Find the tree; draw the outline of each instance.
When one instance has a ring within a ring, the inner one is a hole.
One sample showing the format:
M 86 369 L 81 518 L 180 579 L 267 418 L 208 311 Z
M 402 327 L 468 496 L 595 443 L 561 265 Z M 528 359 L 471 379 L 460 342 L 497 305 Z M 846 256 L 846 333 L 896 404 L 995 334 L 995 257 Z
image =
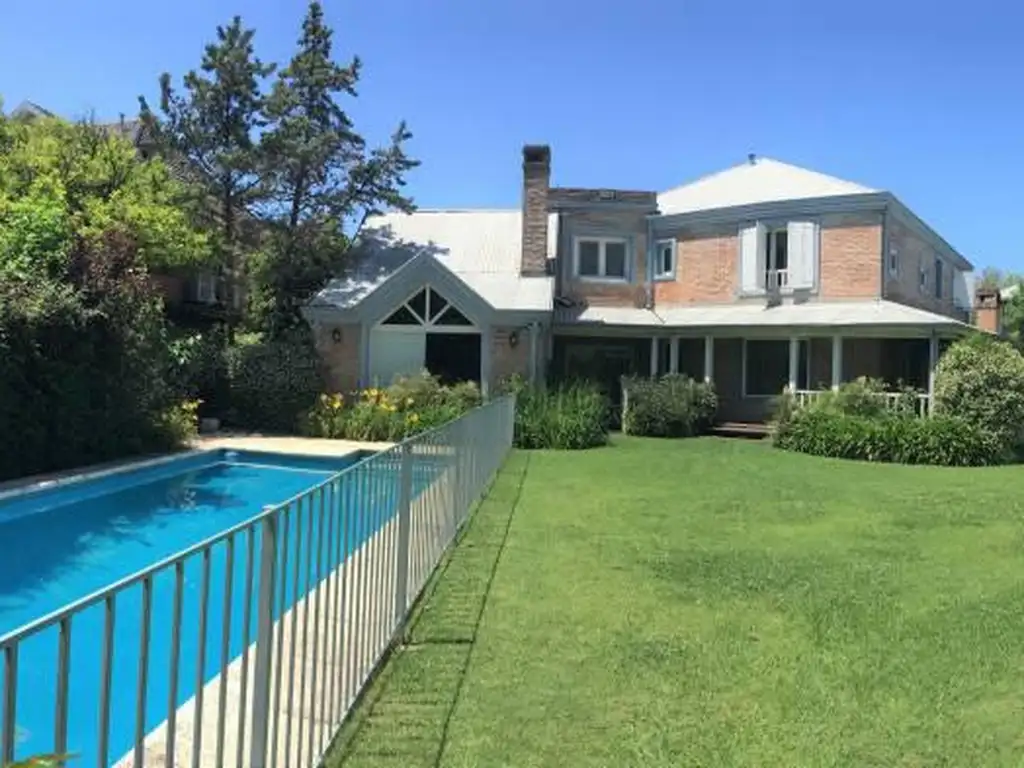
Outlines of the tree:
M 55 118 L 0 119 L 0 275 L 28 278 L 46 277 L 59 279 L 66 274 L 73 249 L 95 242 L 114 230 L 131 238 L 145 269 L 162 268 L 206 261 L 210 254 L 206 237 L 195 228 L 187 212 L 178 205 L 185 192 L 160 159 L 139 160 L 131 143 L 90 122 L 72 123 Z
M 271 237 L 261 256 L 256 281 L 261 326 L 275 336 L 301 323 L 300 307 L 337 272 L 353 239 L 357 236 L 368 216 L 384 208 L 411 211 L 414 204 L 403 192 L 405 174 L 419 164 L 405 154 L 405 145 L 411 135 L 403 121 L 398 125 L 387 146 L 370 150 L 340 103 L 344 97 L 355 97 L 362 64 L 357 56 L 343 66 L 332 59 L 333 30 L 325 24 L 321 3 L 311 2 L 304 20 L 296 52 L 287 66 L 280 71 L 265 105 L 266 133 L 263 138 L 269 196 L 261 210 L 261 218 L 270 225 Z
M 144 97 L 140 97 L 141 117 L 144 125 L 164 153 L 176 163 L 180 173 L 195 183 L 212 216 L 219 235 L 215 241 L 232 292 L 238 281 L 245 249 L 254 242 L 245 225 L 250 210 L 265 195 L 262 180 L 262 156 L 257 134 L 265 126 L 263 82 L 274 70 L 274 64 L 265 64 L 254 54 L 254 30 L 243 27 L 241 18 L 236 16 L 228 26 L 218 26 L 215 43 L 207 45 L 199 69 L 188 72 L 183 79 L 184 90 L 181 94 L 172 87 L 170 74 L 164 73 L 160 79 L 162 120 L 156 117 Z

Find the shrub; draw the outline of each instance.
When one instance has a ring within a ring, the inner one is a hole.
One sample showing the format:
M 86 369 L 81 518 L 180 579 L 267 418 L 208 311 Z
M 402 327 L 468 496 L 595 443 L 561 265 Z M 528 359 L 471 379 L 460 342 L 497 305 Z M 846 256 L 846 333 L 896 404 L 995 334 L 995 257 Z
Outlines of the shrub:
M 290 432 L 294 430 L 301 414 L 312 406 L 322 388 L 319 358 L 311 340 L 304 335 L 272 341 L 264 341 L 257 335 L 237 339 L 235 344 L 227 349 L 226 366 L 230 389 L 231 409 L 228 421 L 241 427 Z
M 967 421 L 1008 447 L 1018 446 L 1024 433 L 1024 357 L 1011 345 L 988 336 L 978 334 L 953 344 L 941 358 L 936 369 L 934 403 L 935 413 L 955 415 Z
M 899 414 L 876 416 L 852 415 L 822 408 L 809 408 L 794 412 L 788 420 L 776 428 L 773 441 L 780 448 L 821 456 L 879 462 L 957 466 L 975 466 L 1001 463 L 1007 458 L 1004 446 L 965 420 L 951 416 L 938 416 L 931 418 L 917 418 Z
M 573 450 L 590 448 L 606 444 L 608 431 L 608 400 L 594 384 L 580 383 L 567 383 L 557 388 L 548 390 L 524 385 L 522 381 L 511 381 L 508 388 L 517 395 L 515 419 L 515 445 L 520 448 Z
M 307 436 L 372 441 L 397 441 L 447 423 L 482 403 L 479 388 L 473 383 L 442 386 L 436 378 L 425 373 L 416 376 L 397 379 L 389 389 L 370 388 L 346 397 L 341 394 L 320 394 L 314 406 L 305 413 L 302 420 L 302 430 Z
M 713 385 L 699 382 L 682 375 L 670 374 L 654 380 L 636 377 L 623 380 L 623 387 L 626 404 L 623 416 L 623 432 L 627 434 L 660 437 L 688 437 L 707 431 L 710 427 L 717 409 L 717 398 Z

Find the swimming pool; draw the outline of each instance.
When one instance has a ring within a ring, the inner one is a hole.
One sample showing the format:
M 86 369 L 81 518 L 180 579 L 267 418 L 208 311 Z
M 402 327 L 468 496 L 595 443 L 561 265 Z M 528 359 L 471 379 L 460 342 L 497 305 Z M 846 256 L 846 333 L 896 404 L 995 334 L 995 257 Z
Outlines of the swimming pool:
M 264 507 L 286 501 L 361 460 L 368 454 L 319 458 L 264 453 L 215 451 L 188 455 L 0 500 L 0 636 L 259 514 Z M 225 616 L 230 624 L 230 656 L 240 655 L 243 645 L 245 557 L 241 550 L 233 556 L 230 610 L 224 612 L 228 547 L 219 545 L 210 552 L 207 622 L 201 634 L 198 615 L 204 562 L 199 554 L 184 562 L 177 706 L 194 695 L 198 678 L 210 680 L 219 672 Z M 70 646 L 68 750 L 81 755 L 81 764 L 94 764 L 101 749 L 99 710 L 105 610 L 101 602 L 74 617 Z M 20 643 L 17 668 L 16 757 L 52 750 L 58 647 L 57 626 Z M 108 764 L 130 750 L 134 736 L 143 592 L 141 583 L 116 597 L 111 674 Z M 173 568 L 159 572 L 152 582 L 152 607 L 144 716 L 146 732 L 166 719 L 171 689 L 172 608 L 176 577 Z M 346 555 L 395 514 L 398 477 L 377 478 L 373 498 L 366 498 L 366 485 L 353 482 L 342 488 L 337 504 L 348 503 L 363 510 L 346 521 Z M 320 520 L 311 507 L 289 515 L 286 528 L 297 542 L 300 527 L 318 541 Z M 290 571 L 285 571 L 283 595 L 303 594 Z M 305 573 L 313 553 L 298 549 L 297 558 L 294 574 Z M 255 638 L 256 610 L 251 611 L 249 638 Z M 253 595 L 258 594 L 258 574 L 253 574 Z M 250 546 L 260 552 L 258 531 Z

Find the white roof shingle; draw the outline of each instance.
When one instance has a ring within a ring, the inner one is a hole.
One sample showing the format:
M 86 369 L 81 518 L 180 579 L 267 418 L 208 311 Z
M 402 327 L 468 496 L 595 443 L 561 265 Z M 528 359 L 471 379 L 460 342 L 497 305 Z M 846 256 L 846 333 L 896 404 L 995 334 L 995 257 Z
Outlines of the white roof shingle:
M 874 193 L 878 191 L 858 184 L 768 158 L 756 158 L 752 161 L 703 177 L 692 182 L 658 194 L 658 206 L 663 214 L 685 213 L 752 204 L 800 199 Z
M 329 284 L 317 297 L 317 303 L 329 303 L 342 308 L 354 306 L 380 285 L 398 269 L 417 255 L 425 252 L 434 257 L 496 309 L 550 310 L 552 305 L 553 279 L 545 277 L 521 277 L 522 213 L 518 210 L 479 210 L 441 211 L 425 210 L 409 214 L 394 213 L 373 217 L 367 221 L 361 236 L 361 246 L 349 269 Z M 557 245 L 557 214 L 549 215 L 548 258 L 554 258 Z

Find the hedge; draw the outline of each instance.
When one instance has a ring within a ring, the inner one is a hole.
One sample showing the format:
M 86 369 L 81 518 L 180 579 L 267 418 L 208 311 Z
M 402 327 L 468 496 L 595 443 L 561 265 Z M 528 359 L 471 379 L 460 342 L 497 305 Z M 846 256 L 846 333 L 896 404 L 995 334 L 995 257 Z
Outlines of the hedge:
M 608 438 L 608 399 L 595 385 L 587 383 L 567 383 L 548 389 L 525 385 L 521 380 L 510 382 L 509 388 L 517 394 L 514 437 L 516 447 L 530 449 L 580 450 L 606 445 Z
M 961 418 L 950 416 L 923 418 L 897 414 L 885 416 L 859 416 L 826 409 L 796 410 L 775 428 L 774 441 L 779 448 L 820 456 L 876 462 L 954 466 L 976 466 L 1002 463 L 1008 459 L 1004 444 Z

